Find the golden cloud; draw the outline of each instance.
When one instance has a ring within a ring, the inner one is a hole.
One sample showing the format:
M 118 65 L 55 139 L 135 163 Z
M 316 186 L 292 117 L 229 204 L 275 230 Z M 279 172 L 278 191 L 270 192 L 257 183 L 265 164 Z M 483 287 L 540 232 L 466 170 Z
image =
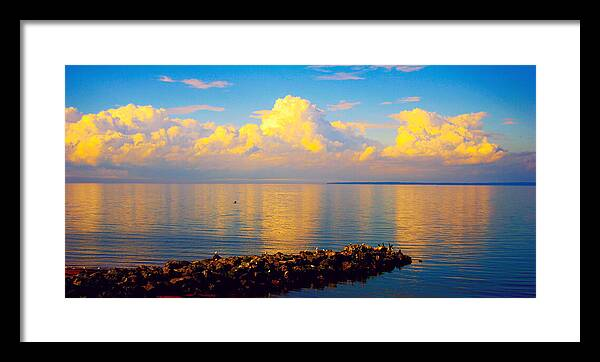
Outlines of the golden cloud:
M 189 148 L 195 139 L 202 137 L 215 128 L 215 124 L 210 122 L 202 123 L 192 119 L 171 119 L 165 109 L 156 109 L 150 106 L 136 106 L 131 104 L 120 108 L 111 109 L 94 114 L 85 114 L 76 122 L 67 122 L 65 131 L 66 155 L 67 160 L 76 164 L 83 164 L 96 165 L 100 163 L 124 164 L 143 164 L 160 159 L 180 159 L 182 149 Z
M 110 109 L 94 114 L 82 114 L 75 108 L 65 108 L 65 150 L 67 162 L 77 165 L 89 165 L 98 167 L 128 165 L 142 166 L 151 165 L 176 165 L 192 169 L 213 168 L 240 168 L 286 166 L 298 168 L 321 167 L 351 167 L 356 162 L 368 166 L 373 161 L 379 164 L 390 158 L 430 156 L 443 159 L 447 164 L 489 163 L 501 158 L 505 152 L 497 145 L 490 143 L 481 128 L 481 121 L 485 113 L 466 114 L 447 118 L 419 109 L 401 112 L 391 117 L 405 123 L 399 127 L 395 145 L 384 148 L 380 143 L 364 137 L 367 128 L 389 128 L 391 124 L 372 124 L 365 122 L 326 121 L 323 111 L 306 99 L 289 95 L 276 101 L 271 109 L 254 113 L 260 124 L 251 123 L 238 127 L 231 125 L 217 125 L 212 122 L 202 122 L 189 118 L 171 118 L 167 109 L 132 105 Z
M 401 157 L 431 157 L 442 158 L 446 164 L 471 164 L 488 163 L 496 161 L 504 156 L 506 152 L 497 145 L 489 142 L 487 135 L 481 129 L 481 121 L 487 114 L 483 112 L 464 114 L 453 117 L 444 117 L 436 113 L 416 108 L 410 111 L 404 111 L 389 116 L 404 123 L 398 129 L 396 144 L 385 148 L 380 155 L 384 157 L 396 158 Z
M 397 128 L 397 122 L 389 123 L 371 123 L 362 121 L 350 122 L 338 121 L 334 121 L 330 123 L 334 127 L 344 131 L 349 130 L 353 133 L 355 132 L 361 135 L 365 135 L 367 129 L 382 129 Z
M 283 161 L 301 156 L 318 153 L 340 158 L 342 154 L 349 159 L 363 151 L 370 143 L 351 130 L 339 130 L 324 119 L 323 112 L 307 100 L 297 97 L 289 96 L 277 100 L 271 110 L 256 114 L 261 117 L 261 124 L 247 124 L 239 128 L 229 125 L 216 125 L 211 122 L 201 123 L 192 119 L 170 118 L 168 110 L 144 106 L 129 105 L 92 114 L 83 115 L 77 122 L 66 122 L 66 157 L 68 161 L 77 164 L 97 165 L 101 164 L 132 165 L 142 165 L 165 162 L 179 162 L 193 167 L 205 163 L 208 156 L 212 157 L 228 155 L 242 158 Z M 64 116 L 68 119 L 78 110 L 67 109 Z
M 321 112 L 315 105 L 304 99 L 298 97 L 286 96 L 285 98 L 277 100 L 273 108 L 270 112 L 263 114 L 262 121 L 260 128 L 262 132 L 265 136 L 277 138 L 290 145 L 313 152 L 319 152 L 324 150 L 326 146 L 324 136 L 319 132 L 319 128 L 324 127 L 326 122 L 322 119 Z

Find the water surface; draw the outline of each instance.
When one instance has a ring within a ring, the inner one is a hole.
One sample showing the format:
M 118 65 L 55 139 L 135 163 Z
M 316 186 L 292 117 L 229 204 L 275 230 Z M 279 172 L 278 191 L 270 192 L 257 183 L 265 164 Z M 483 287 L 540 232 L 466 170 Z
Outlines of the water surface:
M 283 295 L 294 297 L 535 297 L 535 186 L 463 185 L 291 184 L 88 184 L 66 184 L 66 265 L 89 266 L 132 266 L 142 264 L 161 264 L 170 258 L 191 260 L 210 257 L 215 251 L 224 256 L 297 251 L 316 248 L 340 249 L 349 242 L 376 244 L 383 242 L 395 245 L 414 258 L 422 261 L 370 279 L 365 283 L 347 283 L 319 290 L 304 289 Z

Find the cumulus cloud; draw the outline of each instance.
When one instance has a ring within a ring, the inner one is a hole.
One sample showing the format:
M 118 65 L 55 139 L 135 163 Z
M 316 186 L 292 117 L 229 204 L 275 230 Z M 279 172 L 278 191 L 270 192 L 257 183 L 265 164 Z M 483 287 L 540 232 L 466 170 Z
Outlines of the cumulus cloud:
M 136 106 L 131 104 L 123 107 L 111 109 L 94 114 L 85 114 L 76 122 L 66 123 L 65 137 L 66 159 L 71 163 L 92 165 L 105 164 L 144 164 L 158 159 L 167 160 L 175 160 L 183 156 L 181 151 L 190 147 L 195 139 L 206 135 L 216 127 L 212 122 L 202 123 L 192 119 L 171 119 L 165 109 L 156 109 L 150 106 Z
M 368 172 L 393 173 L 404 168 L 403 162 L 410 160 L 411 167 L 418 167 L 424 157 L 452 165 L 489 163 L 502 158 L 505 152 L 497 145 L 489 142 L 487 136 L 481 129 L 481 120 L 486 113 L 465 114 L 453 117 L 445 117 L 419 109 L 401 112 L 391 116 L 396 122 L 381 123 L 332 121 L 326 120 L 324 111 L 306 99 L 289 95 L 276 100 L 272 108 L 253 113 L 259 122 L 236 126 L 202 122 L 189 118 L 175 118 L 166 109 L 149 106 L 129 105 L 74 117 L 75 109 L 65 109 L 65 145 L 66 165 L 72 169 L 80 167 L 130 169 L 169 169 L 179 173 L 200 171 L 224 175 L 254 175 L 260 170 L 274 172 L 283 177 L 288 170 L 309 174 L 322 171 L 334 175 L 338 172 Z M 398 128 L 396 144 L 387 147 L 365 136 L 365 132 L 372 128 Z M 397 120 L 403 122 L 399 128 Z
M 517 119 L 511 118 L 507 118 L 503 119 L 503 124 L 506 125 L 514 125 L 519 123 L 515 120 Z
M 176 164 L 191 167 L 199 167 L 209 164 L 213 166 L 222 161 L 221 166 L 230 167 L 237 161 L 268 165 L 275 161 L 283 163 L 304 158 L 302 162 L 314 164 L 329 159 L 351 159 L 363 152 L 365 148 L 377 143 L 365 139 L 351 129 L 339 129 L 324 119 L 323 111 L 307 100 L 298 97 L 289 96 L 277 100 L 271 110 L 260 113 L 261 124 L 247 124 L 239 128 L 229 125 L 216 125 L 211 122 L 201 123 L 192 119 L 171 118 L 167 109 L 130 105 L 101 112 L 97 114 L 85 114 L 76 122 L 66 123 L 66 142 L 65 149 L 67 161 L 74 164 L 95 165 L 137 165 Z M 319 154 L 322 156 L 306 160 L 310 154 Z M 246 167 L 250 163 L 244 163 L 240 167 Z
M 334 126 L 329 122 L 325 120 L 323 112 L 309 101 L 298 97 L 287 96 L 276 101 L 273 109 L 263 115 L 260 129 L 264 135 L 284 142 L 285 144 L 312 152 L 334 151 L 346 148 L 355 148 L 360 140 L 351 132 L 344 132 Z
M 164 75 L 159 77 L 159 81 L 163 82 L 172 83 L 182 83 L 187 85 L 192 88 L 200 89 L 217 88 L 223 88 L 233 85 L 230 82 L 221 80 L 206 82 L 202 80 L 193 78 L 188 79 L 176 80 L 170 77 Z
M 68 123 L 72 123 L 77 122 L 81 119 L 82 115 L 77 109 L 77 108 L 72 107 L 68 107 L 66 108 L 65 109 L 65 121 Z
M 360 104 L 360 102 L 348 102 L 344 100 L 342 100 L 336 104 L 328 105 L 327 108 L 330 111 L 336 111 L 352 109 L 354 107 Z
M 489 142 L 487 134 L 481 130 L 481 121 L 487 114 L 483 112 L 466 114 L 450 117 L 445 117 L 433 112 L 428 112 L 418 108 L 408 111 L 403 111 L 397 114 L 390 115 L 390 117 L 404 123 L 398 129 L 396 144 L 385 148 L 382 152 L 382 156 L 391 158 L 406 157 L 434 157 L 443 159 L 446 164 L 469 164 L 490 163 L 498 160 L 504 156 L 506 152 L 498 145 Z
M 340 120 L 331 122 L 333 126 L 341 130 L 345 130 L 349 129 L 359 134 L 364 135 L 367 129 L 389 129 L 393 128 L 394 129 L 398 127 L 398 125 L 396 122 L 390 123 L 389 122 L 383 123 L 372 123 L 361 121 L 350 122 L 338 121 Z
M 364 151 L 359 154 L 358 160 L 362 162 L 371 159 L 375 153 L 376 149 L 376 147 L 372 146 L 368 146 L 366 147 L 365 147 Z
M 175 115 L 188 114 L 201 110 L 213 111 L 220 112 L 225 110 L 225 108 L 216 106 L 204 105 L 188 105 L 190 106 L 175 107 L 171 108 L 167 108 L 167 113 L 171 115 Z

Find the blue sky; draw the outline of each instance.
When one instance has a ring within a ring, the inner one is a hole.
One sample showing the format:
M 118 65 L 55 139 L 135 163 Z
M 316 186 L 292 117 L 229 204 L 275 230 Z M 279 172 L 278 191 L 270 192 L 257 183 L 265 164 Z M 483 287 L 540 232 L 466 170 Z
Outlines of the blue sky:
M 106 109 L 128 104 L 147 105 L 166 108 L 198 104 L 207 104 L 226 108 L 224 112 L 197 111 L 187 115 L 200 120 L 210 120 L 218 123 L 240 125 L 252 120 L 249 116 L 253 111 L 271 108 L 275 100 L 289 94 L 305 98 L 323 108 L 343 100 L 361 103 L 352 109 L 328 113 L 326 117 L 331 121 L 339 119 L 350 121 L 387 122 L 389 114 L 417 107 L 447 115 L 455 115 L 474 112 L 487 112 L 489 117 L 484 120 L 484 130 L 502 135 L 503 147 L 515 152 L 535 151 L 535 66 L 430 66 L 414 72 L 401 72 L 382 69 L 358 72 L 365 79 L 340 81 L 315 79 L 323 74 L 305 66 L 68 66 L 66 72 L 66 107 L 75 107 L 85 113 L 96 113 Z M 163 75 L 176 79 L 226 80 L 234 84 L 226 88 L 197 89 L 178 83 L 168 83 L 157 81 Z M 406 97 L 421 97 L 419 102 L 381 105 L 381 103 Z M 388 143 L 393 141 L 394 135 L 384 131 L 374 131 L 372 136 Z M 506 119 L 514 119 L 515 125 L 504 125 Z M 352 66 L 339 68 L 351 72 Z
M 66 107 L 74 107 L 82 114 L 96 114 L 102 111 L 130 104 L 168 109 L 198 105 L 216 107 L 219 111 L 202 109 L 186 114 L 171 115 L 181 118 L 192 118 L 199 121 L 238 127 L 251 123 L 261 125 L 261 119 L 251 116 L 254 111 L 272 109 L 276 100 L 290 95 L 304 99 L 324 111 L 322 117 L 327 121 L 360 122 L 370 124 L 388 124 L 396 121 L 389 116 L 418 108 L 447 117 L 482 112 L 486 114 L 481 121 L 481 128 L 492 142 L 510 154 L 535 152 L 535 107 L 536 101 L 535 66 L 426 66 L 410 68 L 359 66 L 165 66 L 73 66 L 66 66 Z M 396 129 L 372 127 L 366 130 L 365 137 L 387 146 L 395 144 Z M 194 87 L 181 81 L 186 80 L 200 80 L 201 87 Z M 331 105 L 347 103 L 343 110 L 336 110 Z M 225 82 L 215 86 L 202 86 L 211 82 Z

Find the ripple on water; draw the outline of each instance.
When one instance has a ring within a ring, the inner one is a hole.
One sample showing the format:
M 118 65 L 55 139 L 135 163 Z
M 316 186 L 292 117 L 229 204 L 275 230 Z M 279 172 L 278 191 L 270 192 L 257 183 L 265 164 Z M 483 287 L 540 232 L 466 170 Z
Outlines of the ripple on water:
M 82 266 L 132 266 L 140 264 L 161 264 L 170 259 L 198 259 L 210 257 L 216 251 L 225 256 L 297 251 L 316 248 L 340 249 L 349 242 L 390 243 L 422 262 L 370 279 L 365 283 L 346 283 L 321 290 L 304 290 L 291 292 L 284 296 L 297 297 L 535 297 L 535 186 L 439 186 L 405 185 L 282 185 L 206 184 L 184 185 L 134 184 L 66 184 L 66 264 Z

